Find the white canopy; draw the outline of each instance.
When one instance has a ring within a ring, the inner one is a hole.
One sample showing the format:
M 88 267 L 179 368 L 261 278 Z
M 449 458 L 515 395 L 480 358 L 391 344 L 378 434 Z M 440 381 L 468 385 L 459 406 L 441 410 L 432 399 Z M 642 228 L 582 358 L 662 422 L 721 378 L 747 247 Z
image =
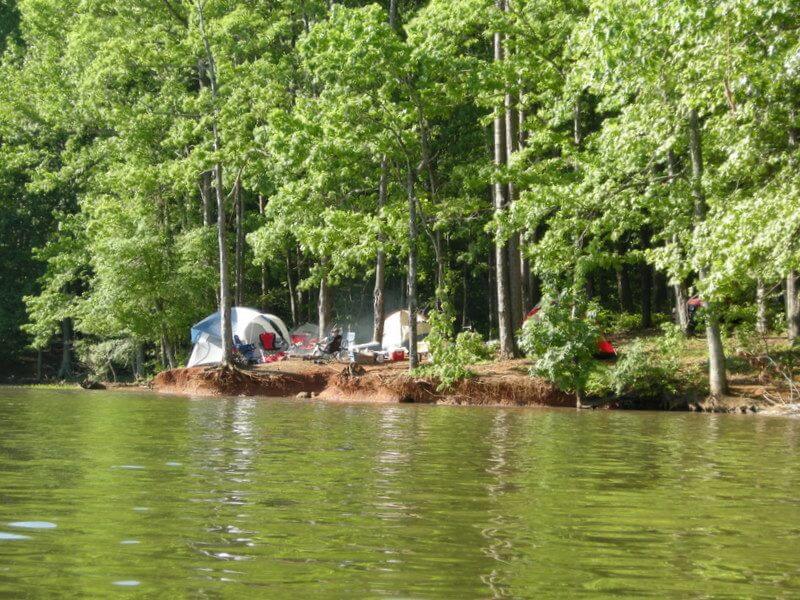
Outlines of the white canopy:
M 395 312 L 389 315 L 384 322 L 384 333 L 382 343 L 383 349 L 389 350 L 402 347 L 408 347 L 410 338 L 410 315 L 409 311 L 404 309 Z M 419 340 L 430 334 L 430 326 L 427 320 L 421 313 L 417 313 L 417 339 Z
M 238 337 L 242 343 L 258 345 L 260 335 L 265 332 L 274 333 L 288 346 L 290 339 L 288 330 L 284 322 L 277 316 L 260 312 L 254 309 L 242 307 L 231 307 L 231 322 L 233 336 Z M 186 367 L 221 363 L 223 358 L 221 327 L 221 317 L 219 311 L 209 316 L 192 327 L 192 340 L 195 345 Z

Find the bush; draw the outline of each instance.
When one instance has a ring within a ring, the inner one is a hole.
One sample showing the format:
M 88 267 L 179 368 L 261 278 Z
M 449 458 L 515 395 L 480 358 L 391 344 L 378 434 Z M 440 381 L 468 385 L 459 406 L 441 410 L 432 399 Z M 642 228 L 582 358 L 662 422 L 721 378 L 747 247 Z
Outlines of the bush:
M 565 297 L 556 302 L 549 296 L 543 299 L 540 319 L 530 319 L 524 324 L 520 344 L 529 357 L 537 359 L 532 372 L 549 380 L 561 390 L 582 395 L 593 364 L 593 358 L 599 334 L 598 327 L 590 320 L 572 317 L 572 303 Z
M 604 333 L 615 334 L 620 334 L 629 332 L 641 328 L 641 316 L 637 314 L 625 313 L 615 313 L 607 326 L 604 330 Z
M 416 370 L 421 374 L 436 377 L 439 381 L 438 390 L 442 391 L 451 388 L 456 382 L 475 375 L 468 366 L 492 359 L 494 355 L 493 350 L 487 346 L 480 334 L 470 331 L 461 332 L 453 338 L 453 327 L 454 317 L 445 312 L 434 311 L 429 316 L 431 331 L 426 339 L 431 357 L 430 361 Z
M 609 384 L 616 396 L 633 396 L 650 399 L 677 394 L 680 382 L 680 365 L 678 358 L 684 346 L 685 341 L 679 327 L 671 323 L 664 323 L 661 328 L 664 335 L 656 341 L 655 345 L 647 345 L 643 340 L 637 340 L 625 349 L 613 370 L 609 371 Z
M 95 343 L 88 340 L 80 340 L 75 344 L 78 357 L 80 362 L 87 370 L 90 378 L 97 380 L 106 380 L 111 376 L 115 382 L 117 377 L 116 369 L 125 369 L 131 366 L 135 349 L 134 342 L 128 338 L 123 339 L 112 339 Z

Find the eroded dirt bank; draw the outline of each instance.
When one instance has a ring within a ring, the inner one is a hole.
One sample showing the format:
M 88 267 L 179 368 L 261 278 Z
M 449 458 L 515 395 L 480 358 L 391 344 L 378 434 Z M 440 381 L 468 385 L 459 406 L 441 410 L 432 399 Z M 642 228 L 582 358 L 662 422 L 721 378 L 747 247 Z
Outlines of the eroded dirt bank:
M 307 361 L 290 360 L 246 370 L 205 367 L 168 370 L 157 375 L 151 387 L 161 393 L 202 396 L 256 396 L 277 397 L 302 396 L 344 402 L 397 403 L 407 402 L 461 405 L 575 407 L 575 396 L 560 392 L 547 382 L 529 375 L 530 362 L 525 360 L 501 361 L 474 366 L 475 377 L 460 382 L 451 390 L 439 393 L 436 381 L 410 375 L 405 362 L 357 368 L 355 373 L 345 365 L 338 363 L 319 365 Z M 763 390 L 740 385 L 732 387 L 731 395 L 716 401 L 698 394 L 660 400 L 618 399 L 589 402 L 586 408 L 667 410 L 730 413 L 798 414 L 799 406 L 767 400 Z
M 465 405 L 550 406 L 575 407 L 574 397 L 560 392 L 547 382 L 528 376 L 525 361 L 509 361 L 475 367 L 477 377 L 459 383 L 449 392 L 439 392 L 435 381 L 409 375 L 406 364 L 402 363 L 365 367 L 354 372 L 343 364 L 316 365 L 310 362 L 292 360 L 262 366 L 248 371 L 203 367 L 170 370 L 158 374 L 153 382 L 153 389 L 163 393 L 211 396 L 260 396 L 283 397 L 305 394 L 333 401 L 398 403 L 405 402 Z

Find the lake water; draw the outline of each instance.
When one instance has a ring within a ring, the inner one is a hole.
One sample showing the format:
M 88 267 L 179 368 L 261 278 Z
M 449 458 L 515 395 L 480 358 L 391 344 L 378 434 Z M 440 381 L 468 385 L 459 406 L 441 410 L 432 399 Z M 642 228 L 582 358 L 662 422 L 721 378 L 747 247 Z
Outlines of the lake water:
M 0 597 L 162 597 L 245 598 L 376 597 L 409 598 L 723 596 L 797 597 L 800 593 L 800 419 L 752 416 L 331 404 L 308 401 L 253 399 L 187 399 L 138 394 L 0 389 Z

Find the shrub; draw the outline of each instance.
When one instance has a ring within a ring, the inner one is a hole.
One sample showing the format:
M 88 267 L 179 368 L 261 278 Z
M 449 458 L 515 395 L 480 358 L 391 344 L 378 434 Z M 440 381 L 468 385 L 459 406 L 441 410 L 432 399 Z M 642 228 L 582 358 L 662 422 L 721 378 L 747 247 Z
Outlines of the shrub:
M 87 370 L 90 378 L 97 380 L 106 380 L 110 376 L 116 381 L 117 376 L 116 368 L 130 368 L 135 348 L 134 343 L 130 338 L 123 339 L 112 339 L 94 343 L 88 340 L 80 340 L 75 344 L 78 357 L 80 362 Z
M 470 331 L 461 332 L 457 336 L 453 336 L 453 327 L 454 317 L 446 312 L 433 311 L 429 316 L 431 331 L 426 339 L 431 357 L 430 361 L 418 369 L 418 373 L 435 377 L 439 380 L 438 390 L 442 391 L 451 388 L 456 382 L 475 375 L 468 366 L 491 359 L 495 356 L 493 350 L 487 346 L 480 334 Z
M 555 302 L 550 296 L 544 298 L 539 319 L 530 319 L 524 324 L 520 341 L 520 345 L 529 357 L 537 359 L 532 372 L 549 380 L 563 391 L 576 392 L 580 398 L 583 393 L 593 362 L 599 331 L 596 325 L 590 320 L 573 317 L 571 304 L 566 297 Z
M 625 349 L 615 367 L 609 373 L 609 384 L 616 396 L 634 396 L 642 398 L 656 398 L 677 393 L 680 382 L 680 365 L 678 358 L 684 347 L 685 340 L 679 327 L 671 323 L 664 323 L 661 327 L 663 334 L 653 345 L 649 345 L 642 340 L 637 340 Z
M 604 329 L 604 333 L 617 334 L 625 333 L 641 328 L 641 316 L 637 314 L 625 313 L 616 313 L 610 321 L 607 328 Z

